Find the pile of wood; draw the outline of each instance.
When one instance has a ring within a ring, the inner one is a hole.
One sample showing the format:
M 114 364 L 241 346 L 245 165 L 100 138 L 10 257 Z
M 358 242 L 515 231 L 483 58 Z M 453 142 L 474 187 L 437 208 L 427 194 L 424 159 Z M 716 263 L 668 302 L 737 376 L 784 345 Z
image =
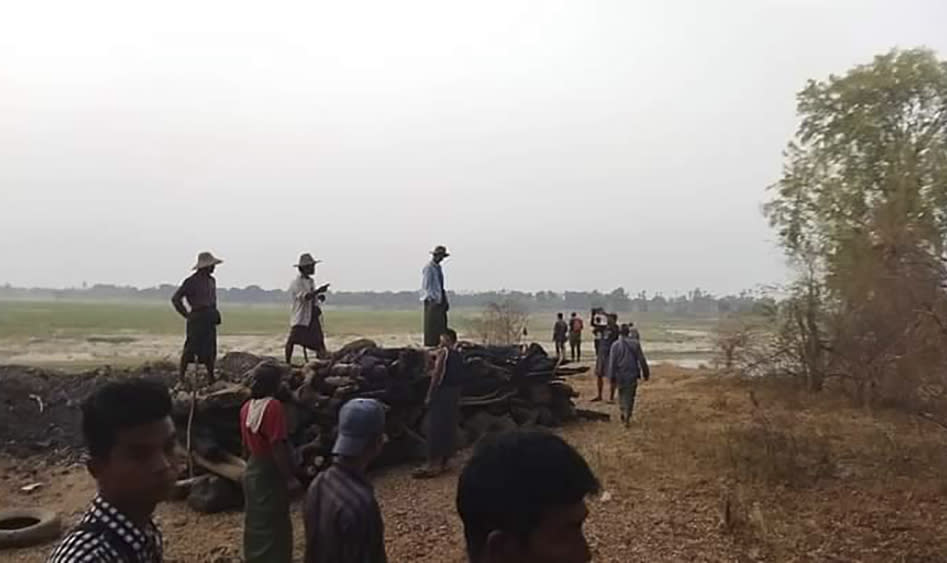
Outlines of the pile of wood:
M 430 380 L 431 351 L 412 348 L 384 348 L 364 339 L 350 343 L 327 359 L 314 360 L 301 368 L 286 368 L 281 396 L 289 421 L 290 441 L 295 448 L 301 477 L 310 478 L 328 465 L 336 434 L 339 409 L 346 401 L 358 397 L 375 398 L 386 404 L 388 442 L 377 464 L 386 465 L 416 461 L 424 458 L 427 420 L 424 400 Z M 485 434 L 530 425 L 554 427 L 578 418 L 603 419 L 608 415 L 576 409 L 573 399 L 578 395 L 563 378 L 584 372 L 585 368 L 562 365 L 535 343 L 524 350 L 517 347 L 488 347 L 464 344 L 461 350 L 468 373 L 462 386 L 461 423 L 456 430 L 458 447 L 468 447 Z M 212 486 L 205 480 L 190 496 L 214 497 L 205 490 L 209 485 L 222 490 L 239 482 L 243 471 L 238 409 L 250 396 L 244 378 L 257 363 L 268 359 L 241 352 L 226 355 L 219 364 L 227 383 L 220 383 L 196 397 L 190 434 L 192 460 L 199 471 L 215 475 Z M 183 389 L 176 394 L 174 417 L 182 436 L 188 435 L 187 427 L 191 414 L 191 395 Z M 229 503 L 192 501 L 194 508 L 211 511 Z

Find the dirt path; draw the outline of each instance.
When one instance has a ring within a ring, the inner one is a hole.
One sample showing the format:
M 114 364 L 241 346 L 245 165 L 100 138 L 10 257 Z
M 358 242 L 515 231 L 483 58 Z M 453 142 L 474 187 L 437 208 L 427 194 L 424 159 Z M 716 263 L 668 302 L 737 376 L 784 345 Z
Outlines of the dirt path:
M 561 430 L 563 436 L 581 450 L 599 476 L 610 499 L 591 501 L 587 532 L 596 561 L 947 561 L 943 551 L 943 532 L 947 527 L 947 480 L 937 471 L 947 447 L 946 435 L 898 416 L 871 416 L 825 400 L 803 409 L 792 401 L 776 401 L 760 390 L 757 399 L 768 403 L 769 439 L 779 435 L 781 425 L 821 432 L 818 444 L 827 443 L 826 459 L 816 459 L 798 434 L 788 456 L 777 458 L 781 465 L 790 464 L 808 483 L 770 481 L 770 474 L 751 475 L 741 455 L 756 455 L 757 449 L 741 450 L 759 426 L 745 384 L 717 380 L 665 366 L 657 368 L 654 380 L 640 388 L 636 423 L 627 432 L 616 423 L 578 423 Z M 403 466 L 373 476 L 384 515 L 389 561 L 445 563 L 464 561 L 462 531 L 454 509 L 456 475 L 418 484 Z M 239 561 L 242 514 L 200 515 L 177 503 L 161 506 L 158 517 L 165 534 L 168 561 Z M 82 511 L 94 488 L 81 467 L 48 467 L 33 461 L 0 465 L 0 496 L 5 503 L 56 507 L 71 521 Z M 51 546 L 0 553 L 1 561 L 41 562 Z M 585 408 L 595 386 L 591 376 L 575 378 Z M 28 497 L 18 491 L 19 487 L 35 480 L 47 485 Z M 885 435 L 905 436 L 899 445 L 879 446 L 876 439 Z M 297 549 L 301 548 L 299 506 L 295 515 Z M 722 524 L 726 506 L 731 514 L 729 525 Z M 597 407 L 616 414 L 613 405 Z M 817 473 L 828 462 L 830 471 Z

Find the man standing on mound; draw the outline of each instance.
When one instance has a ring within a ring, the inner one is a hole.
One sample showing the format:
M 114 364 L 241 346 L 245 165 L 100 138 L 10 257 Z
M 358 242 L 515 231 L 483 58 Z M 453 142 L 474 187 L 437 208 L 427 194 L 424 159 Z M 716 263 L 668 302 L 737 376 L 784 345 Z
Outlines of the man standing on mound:
M 216 266 L 223 262 L 209 252 L 201 252 L 194 267 L 195 273 L 188 277 L 173 295 L 171 301 L 176 311 L 186 319 L 186 339 L 179 366 L 179 378 L 183 382 L 189 363 L 200 363 L 206 367 L 209 381 L 213 382 L 217 348 L 216 333 L 217 327 L 222 321 L 217 307 L 216 284 L 213 274 Z M 185 299 L 189 308 L 184 307 Z
M 441 336 L 448 328 L 447 314 L 449 306 L 441 262 L 450 255 L 445 246 L 438 245 L 431 253 L 433 259 L 422 269 L 422 277 L 421 298 L 424 305 L 424 345 L 428 347 L 438 346 Z
M 296 265 L 299 273 L 290 286 L 289 292 L 293 300 L 291 320 L 291 330 L 285 346 L 285 358 L 287 364 L 291 364 L 294 348 L 297 344 L 303 348 L 304 357 L 308 362 L 307 350 L 314 350 L 319 358 L 326 356 L 325 338 L 321 323 L 322 312 L 318 302 L 324 301 L 329 284 L 324 284 L 316 289 L 314 277 L 316 265 L 321 261 L 313 259 L 311 254 L 303 253 Z

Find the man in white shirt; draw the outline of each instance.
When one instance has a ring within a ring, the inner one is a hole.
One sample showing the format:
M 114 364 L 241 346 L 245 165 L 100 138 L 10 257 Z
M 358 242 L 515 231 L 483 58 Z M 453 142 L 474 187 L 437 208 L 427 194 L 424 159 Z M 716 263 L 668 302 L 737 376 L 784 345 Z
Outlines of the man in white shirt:
M 441 335 L 445 334 L 448 327 L 447 314 L 449 306 L 441 262 L 450 255 L 445 246 L 439 245 L 431 253 L 433 259 L 422 269 L 422 276 L 421 299 L 424 304 L 424 345 L 430 347 L 438 346 Z
M 329 284 L 324 284 L 316 289 L 313 277 L 316 265 L 320 261 L 313 259 L 310 253 L 305 253 L 300 256 L 299 262 L 295 265 L 299 271 L 299 276 L 293 281 L 288 290 L 293 300 L 291 319 L 291 330 L 285 348 L 285 357 L 287 364 L 291 363 L 294 348 L 297 344 L 303 348 L 304 358 L 308 361 L 307 350 L 314 350 L 319 357 L 327 353 L 321 323 L 321 309 L 317 303 L 324 301 Z

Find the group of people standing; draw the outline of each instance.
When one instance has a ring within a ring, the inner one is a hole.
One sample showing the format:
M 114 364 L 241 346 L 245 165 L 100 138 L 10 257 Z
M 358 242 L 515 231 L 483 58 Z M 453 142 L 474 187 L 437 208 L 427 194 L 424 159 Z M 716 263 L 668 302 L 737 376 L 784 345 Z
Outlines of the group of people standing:
M 172 296 L 171 301 L 174 308 L 186 321 L 186 337 L 179 365 L 179 377 L 183 380 L 188 367 L 195 363 L 205 367 L 208 380 L 213 383 L 217 348 L 217 326 L 223 322 L 217 304 L 216 280 L 213 275 L 217 266 L 224 262 L 209 252 L 201 252 L 193 269 L 194 273 L 185 279 Z M 294 267 L 298 270 L 298 275 L 289 286 L 289 292 L 292 299 L 290 330 L 285 346 L 285 360 L 290 364 L 296 346 L 302 347 L 304 356 L 308 362 L 308 351 L 314 351 L 318 357 L 324 356 L 327 350 L 322 325 L 322 313 L 320 305 L 325 299 L 330 283 L 316 287 L 314 278 L 316 265 L 321 262 L 308 253 L 302 253 Z
M 185 279 L 171 297 L 173 308 L 186 320 L 186 337 L 179 365 L 179 374 L 182 381 L 190 364 L 204 365 L 209 381 L 213 382 L 217 349 L 217 329 L 222 320 L 217 304 L 215 268 L 224 262 L 209 252 L 200 252 L 193 268 L 194 273 Z M 321 262 L 308 253 L 303 253 L 294 266 L 298 271 L 288 290 L 292 299 L 290 329 L 284 352 L 286 362 L 291 363 L 295 348 L 299 345 L 303 350 L 304 357 L 308 362 L 308 351 L 314 351 L 318 358 L 324 356 L 327 351 L 323 326 L 321 305 L 325 300 L 331 284 L 315 285 L 315 268 Z M 439 245 L 431 253 L 431 261 L 424 266 L 422 273 L 421 296 L 423 307 L 424 346 L 436 347 L 448 329 L 449 302 L 441 263 L 450 255 L 445 246 Z
M 90 455 L 89 469 L 98 486 L 98 494 L 80 524 L 68 534 L 48 559 L 51 563 L 87 561 L 122 562 L 162 562 L 163 539 L 152 518 L 156 505 L 167 497 L 178 475 L 177 442 L 167 387 L 149 380 L 133 378 L 106 384 L 84 402 L 82 427 Z M 479 443 L 457 484 L 457 509 L 463 522 L 468 558 L 475 563 L 510 563 L 522 561 L 587 562 L 591 556 L 580 526 L 586 517 L 585 498 L 599 489 L 599 483 L 582 457 L 559 437 L 541 432 L 516 431 Z M 305 563 L 385 563 L 384 521 L 366 472 L 385 445 L 385 407 L 374 399 L 350 399 L 341 407 L 331 466 L 317 475 L 304 494 Z M 288 440 L 286 414 L 281 402 L 283 365 L 267 360 L 254 368 L 249 377 L 250 397 L 240 410 L 239 423 L 247 465 L 244 477 L 245 508 L 243 548 L 246 563 L 290 563 L 293 557 L 293 530 L 290 508 L 292 498 L 303 493 L 295 453 Z M 437 246 L 422 271 L 421 298 L 424 308 L 424 344 L 433 348 L 433 368 L 425 403 L 428 410 L 428 462 L 412 474 L 416 478 L 429 478 L 444 473 L 454 452 L 454 431 L 458 425 L 460 390 L 466 376 L 455 330 L 448 328 L 449 305 L 441 263 L 450 255 L 445 247 Z M 216 353 L 216 331 L 221 322 L 213 273 L 222 261 L 209 252 L 201 252 L 194 270 L 171 297 L 174 309 L 186 319 L 186 338 L 179 368 L 182 380 L 190 363 L 202 364 L 213 382 Z M 605 328 L 595 327 L 600 401 L 604 375 L 620 390 L 623 423 L 630 419 L 637 377 L 649 378 L 648 366 L 639 344 L 625 324 L 618 328 L 611 317 Z M 299 273 L 289 288 L 293 301 L 290 333 L 285 346 L 285 360 L 289 365 L 296 345 L 322 356 L 326 350 L 320 306 L 330 285 L 315 286 L 316 259 L 304 252 L 295 265 Z M 565 337 L 571 342 L 573 359 L 581 360 L 582 319 L 574 312 L 567 326 L 560 313 L 553 333 L 559 356 L 565 356 Z
M 596 358 L 595 371 L 597 387 L 597 396 L 591 400 L 597 402 L 603 400 L 604 381 L 609 380 L 609 402 L 613 404 L 617 388 L 621 413 L 620 419 L 626 426 L 630 424 L 639 379 L 648 380 L 650 376 L 650 369 L 640 343 L 640 335 L 633 323 L 619 325 L 617 316 L 594 308 L 592 315 Z M 577 313 L 573 312 L 568 323 L 564 319 L 563 313 L 558 313 L 553 329 L 553 338 L 558 358 L 564 358 L 566 354 L 565 346 L 568 340 L 571 348 L 571 357 L 573 361 L 581 361 L 581 345 L 584 322 Z M 600 319 L 604 317 L 604 324 Z
M 88 469 L 97 484 L 97 494 L 78 525 L 69 532 L 51 553 L 48 563 L 162 563 L 166 544 L 154 517 L 157 506 L 170 495 L 182 465 L 175 426 L 171 418 L 172 400 L 165 384 L 133 376 L 104 384 L 82 403 L 82 430 L 89 454 Z M 530 562 L 587 563 L 592 557 L 581 527 L 587 516 L 586 499 L 600 490 L 599 482 L 581 455 L 561 438 L 547 432 L 516 430 L 480 440 L 456 482 L 456 508 L 463 525 L 466 552 L 471 563 L 509 563 Z M 383 515 L 366 471 L 385 445 L 385 409 L 379 401 L 358 398 L 341 407 L 333 463 L 310 483 L 303 499 L 304 555 L 305 563 L 385 563 L 387 559 Z M 279 365 L 263 363 L 252 371 L 250 400 L 241 408 L 240 423 L 248 459 L 245 482 L 244 560 L 248 563 L 291 563 L 294 549 L 290 500 L 303 489 L 292 468 L 291 451 L 286 440 L 286 419 L 280 402 Z
M 584 321 L 576 312 L 572 312 L 568 324 L 564 319 L 563 313 L 558 313 L 556 321 L 553 328 L 553 340 L 555 347 L 557 357 L 564 358 L 566 354 L 566 343 L 568 342 L 571 352 L 571 357 L 572 361 L 581 361 L 581 355 L 582 333 L 584 329 Z

